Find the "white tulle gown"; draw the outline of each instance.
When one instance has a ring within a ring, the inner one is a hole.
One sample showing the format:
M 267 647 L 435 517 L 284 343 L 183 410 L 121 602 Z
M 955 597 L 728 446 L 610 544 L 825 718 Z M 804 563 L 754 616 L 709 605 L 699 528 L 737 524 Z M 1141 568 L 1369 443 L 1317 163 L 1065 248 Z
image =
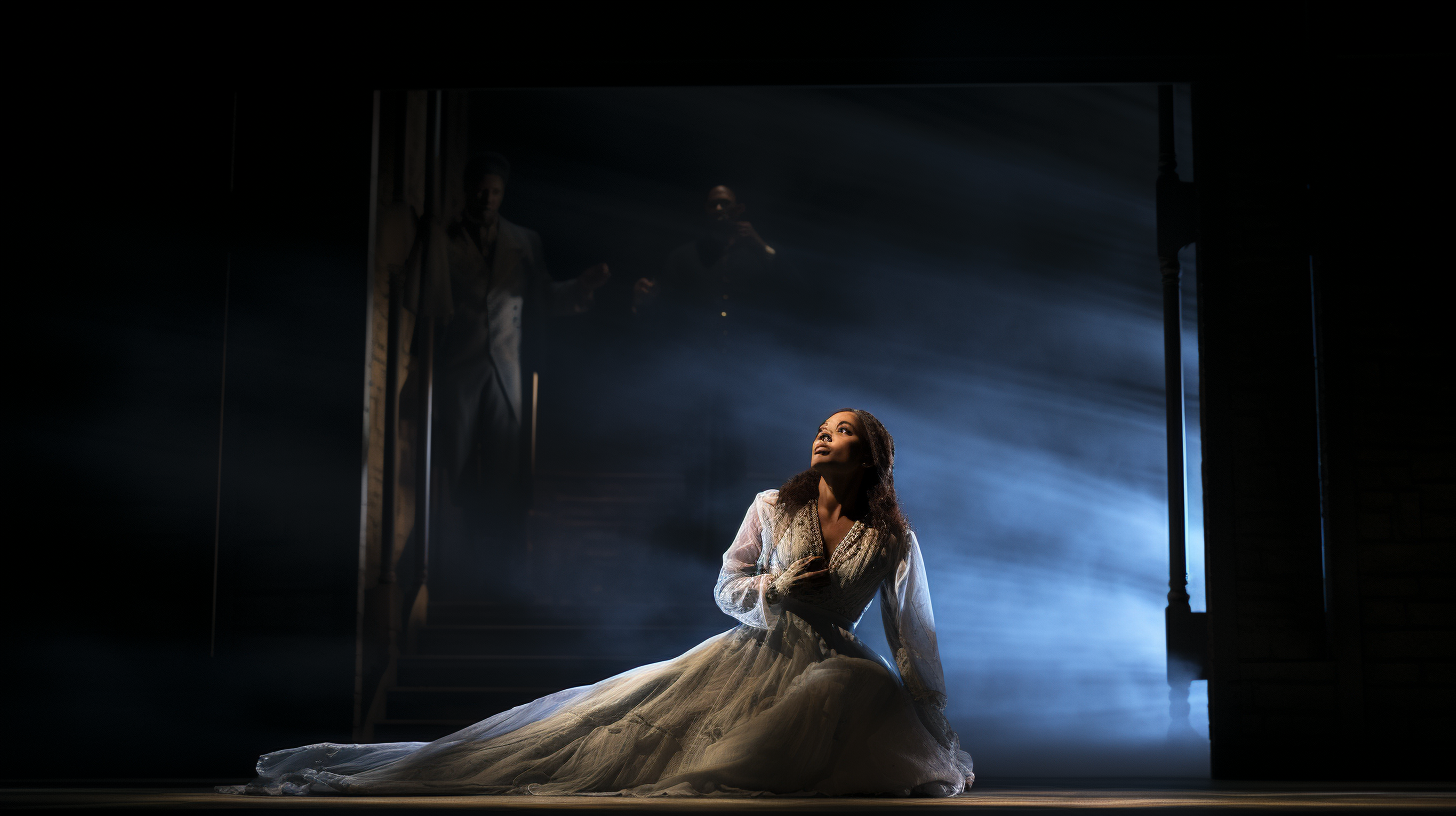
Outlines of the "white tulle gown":
M 715 796 L 775 794 L 954 795 L 973 781 L 971 761 L 942 714 L 946 700 L 923 561 L 913 533 L 898 560 L 877 531 L 857 523 L 831 555 L 829 584 L 772 605 L 764 597 L 772 578 L 801 557 L 824 554 L 826 547 L 812 502 L 788 520 L 776 512 L 777 490 L 758 494 L 724 560 L 714 594 L 720 607 L 742 625 L 703 642 L 675 659 L 643 666 L 588 686 L 568 689 L 501 713 L 434 742 L 355 745 L 319 744 L 266 754 L 257 763 L 258 780 L 219 791 L 252 794 L 589 794 Z M 851 633 L 878 588 L 898 675 Z

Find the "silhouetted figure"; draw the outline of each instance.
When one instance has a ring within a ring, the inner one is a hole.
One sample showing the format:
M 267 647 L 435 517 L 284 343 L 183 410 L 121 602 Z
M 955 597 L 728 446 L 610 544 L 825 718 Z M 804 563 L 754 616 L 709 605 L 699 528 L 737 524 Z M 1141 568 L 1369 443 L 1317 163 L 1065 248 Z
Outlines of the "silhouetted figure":
M 699 238 L 676 249 L 667 259 L 662 275 L 657 279 L 639 278 L 634 287 L 633 312 L 660 311 L 681 335 L 680 339 L 692 343 L 734 344 L 746 334 L 762 329 L 767 311 L 785 295 L 785 282 L 780 278 L 776 250 L 767 244 L 748 221 L 740 220 L 745 210 L 731 189 L 721 185 L 710 189 L 705 204 L 705 230 Z
M 529 406 L 524 403 L 520 355 L 523 324 L 545 314 L 579 313 L 591 307 L 594 292 L 610 278 L 606 263 L 595 265 L 573 280 L 555 282 L 547 271 L 538 234 L 500 217 L 499 209 L 510 173 L 509 163 L 500 154 L 484 153 L 470 159 L 463 174 L 465 206 L 458 219 L 433 235 L 428 300 L 434 304 L 440 337 L 436 353 L 436 460 L 452 502 L 467 511 L 464 547 L 474 550 L 502 548 L 474 545 L 518 540 L 522 533 L 529 464 L 524 455 Z M 447 549 L 458 552 L 463 543 L 451 542 Z M 460 538 L 446 527 L 441 530 L 449 538 Z
M 746 481 L 749 441 L 744 431 L 743 412 L 753 407 L 754 396 L 735 386 L 734 368 L 745 360 L 758 358 L 773 346 L 775 321 L 792 318 L 799 288 L 777 253 L 743 217 L 746 208 L 731 189 L 721 184 L 710 189 L 705 200 L 701 235 L 671 252 L 658 279 L 641 278 L 634 284 L 632 310 L 641 319 L 655 325 L 658 344 L 691 346 L 697 369 L 690 377 L 674 373 L 671 381 L 697 390 L 696 398 L 689 398 L 685 434 L 689 440 L 688 450 L 701 453 L 694 462 L 685 462 L 689 493 L 701 499 L 704 552 L 713 551 L 734 534 L 740 504 L 757 489 Z

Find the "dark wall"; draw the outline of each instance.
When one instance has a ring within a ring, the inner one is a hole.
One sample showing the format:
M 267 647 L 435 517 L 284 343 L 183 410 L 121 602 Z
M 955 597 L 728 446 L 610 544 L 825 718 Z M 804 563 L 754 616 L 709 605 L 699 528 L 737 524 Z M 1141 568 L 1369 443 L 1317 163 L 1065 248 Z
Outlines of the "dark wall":
M 1200 363 L 1203 406 L 1205 521 L 1213 660 L 1210 684 L 1210 726 L 1215 776 L 1229 776 L 1228 762 L 1242 769 L 1258 750 L 1298 756 L 1314 734 L 1326 739 L 1341 727 L 1335 711 L 1323 707 L 1328 697 L 1323 599 L 1317 398 L 1309 253 L 1307 118 L 1301 98 L 1276 81 L 1211 81 L 1194 86 L 1195 142 L 1201 213 L 1199 233 Z
M 1443 582 L 1453 563 L 1453 451 L 1440 331 L 1444 309 L 1429 288 L 1442 264 L 1436 241 L 1439 205 L 1417 158 L 1433 134 L 1420 113 L 1430 105 L 1428 64 L 1420 60 L 1331 60 L 1278 64 L 1259 77 L 1213 76 L 1194 86 L 1195 132 L 1202 216 L 1199 242 L 1205 498 L 1212 659 L 1210 714 L 1215 777 L 1333 777 L 1426 778 L 1450 775 L 1440 748 L 1453 723 L 1456 609 Z
M 287 742 L 348 738 L 351 725 L 360 486 L 371 97 L 367 92 L 208 89 L 171 93 L 145 87 L 66 96 L 66 125 L 45 148 L 61 184 L 44 188 L 59 218 L 24 237 L 45 252 L 21 283 L 21 332 L 36 353 L 22 357 L 23 400 L 14 404 L 23 467 L 9 490 L 11 513 L 35 526 L 17 540 L 21 566 L 12 576 L 14 670 L 5 672 L 12 733 L 28 735 L 6 761 L 8 777 L 246 776 L 255 754 Z M 222 486 L 214 611 L 214 529 L 222 421 Z M 226 411 L 221 405 L 226 320 Z M 236 99 L 236 164 L 231 163 Z
M 1330 594 L 1331 651 L 1340 668 L 1338 694 L 1341 718 L 1371 751 L 1370 768 L 1387 777 L 1451 776 L 1450 764 L 1441 762 L 1443 736 L 1456 726 L 1456 607 L 1447 578 L 1456 566 L 1456 442 L 1448 416 L 1454 394 L 1446 370 L 1447 305 L 1435 295 L 1447 261 L 1439 240 L 1447 211 L 1420 158 L 1435 135 L 1422 114 L 1434 103 L 1428 65 L 1401 72 L 1370 72 L 1313 99 L 1321 170 L 1311 178 L 1312 205 L 1317 225 L 1311 236 L 1320 334 Z

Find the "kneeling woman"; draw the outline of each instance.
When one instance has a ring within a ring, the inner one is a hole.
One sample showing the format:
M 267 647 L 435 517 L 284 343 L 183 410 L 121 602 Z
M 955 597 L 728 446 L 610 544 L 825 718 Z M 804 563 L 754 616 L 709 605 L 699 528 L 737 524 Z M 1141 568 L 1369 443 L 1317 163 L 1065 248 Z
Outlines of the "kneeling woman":
M 511 709 L 435 742 L 307 746 L 264 755 L 257 764 L 258 780 L 219 791 L 252 794 L 543 794 L 619 793 L 629 795 L 868 794 L 949 796 L 959 793 L 974 779 L 970 760 L 942 714 L 946 701 L 924 568 L 917 542 L 898 505 L 893 483 L 893 441 L 879 421 L 865 411 L 845 410 L 832 415 L 815 433 L 809 470 L 756 497 L 724 561 L 715 589 L 718 605 L 742 624 L 669 661 L 642 666 L 593 685 L 568 689 Z M 898 674 L 851 632 L 877 589 Z

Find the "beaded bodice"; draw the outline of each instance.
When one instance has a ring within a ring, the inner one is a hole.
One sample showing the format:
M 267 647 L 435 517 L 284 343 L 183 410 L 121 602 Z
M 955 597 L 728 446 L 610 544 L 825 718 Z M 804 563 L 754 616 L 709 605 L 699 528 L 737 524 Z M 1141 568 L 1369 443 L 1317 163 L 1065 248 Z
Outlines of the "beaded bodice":
M 774 629 L 790 599 L 853 622 L 858 620 L 878 590 L 880 595 L 886 640 L 901 679 L 929 733 L 946 748 L 959 744 L 943 714 L 946 696 L 924 563 L 915 533 L 908 532 L 902 547 L 876 531 L 856 523 L 835 549 L 827 564 L 830 580 L 823 586 L 790 589 L 790 595 L 776 601 L 778 578 L 792 563 L 809 556 L 824 556 L 827 548 L 819 527 L 817 507 L 811 503 L 787 517 L 778 508 L 778 491 L 765 491 L 756 497 L 734 542 L 725 553 L 714 595 L 720 609 L 745 625 L 759 629 Z M 808 622 L 803 608 L 793 613 Z
M 795 592 L 797 599 L 856 622 L 873 598 L 881 583 L 894 567 L 878 532 L 857 521 L 828 558 L 830 580 L 828 584 Z M 768 571 L 776 576 L 801 558 L 827 555 L 827 546 L 820 528 L 817 507 L 811 502 L 800 509 L 786 522 L 780 517 L 781 528 L 775 530 L 775 543 L 766 566 Z

